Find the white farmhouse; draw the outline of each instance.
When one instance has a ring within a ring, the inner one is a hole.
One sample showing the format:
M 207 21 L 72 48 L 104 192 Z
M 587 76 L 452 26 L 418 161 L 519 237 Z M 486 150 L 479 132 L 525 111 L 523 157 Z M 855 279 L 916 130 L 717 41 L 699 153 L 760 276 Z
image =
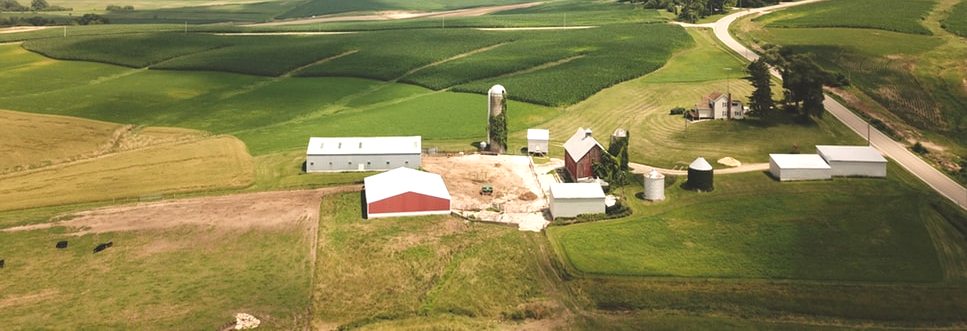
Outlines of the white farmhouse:
M 574 217 L 585 214 L 602 214 L 606 212 L 605 199 L 605 195 L 600 185 L 596 183 L 555 183 L 550 185 L 550 211 L 552 218 L 569 217 Z
M 885 177 L 887 172 L 887 161 L 875 148 L 868 146 L 842 146 L 816 145 L 817 152 L 831 167 L 833 176 Z
M 703 119 L 744 119 L 748 111 L 748 107 L 744 107 L 742 102 L 731 98 L 731 94 L 725 94 L 718 92 L 714 92 L 702 98 L 702 101 L 696 104 L 690 115 L 694 120 Z M 731 107 L 727 106 L 731 103 Z
M 535 154 L 548 154 L 549 138 L 549 130 L 545 129 L 527 129 L 527 149 L 528 153 Z
M 417 169 L 421 166 L 422 157 L 421 136 L 408 136 L 406 137 L 313 137 L 309 140 L 306 157 L 306 172 L 368 171 L 382 171 L 402 167 Z
M 831 179 L 831 168 L 822 157 L 816 154 L 770 154 L 770 174 L 781 181 L 823 180 Z

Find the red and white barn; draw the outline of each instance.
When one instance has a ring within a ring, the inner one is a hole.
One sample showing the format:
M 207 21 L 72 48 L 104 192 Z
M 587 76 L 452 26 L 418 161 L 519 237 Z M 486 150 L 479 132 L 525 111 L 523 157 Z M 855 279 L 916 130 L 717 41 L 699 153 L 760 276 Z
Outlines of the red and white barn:
M 599 162 L 604 148 L 593 138 L 591 129 L 580 128 L 564 143 L 565 155 L 565 169 L 573 181 L 582 181 L 594 176 L 593 169 L 593 164 Z
M 451 196 L 441 176 L 436 174 L 421 171 L 408 168 L 398 168 L 365 178 L 364 181 L 367 218 L 372 218 L 450 214 Z

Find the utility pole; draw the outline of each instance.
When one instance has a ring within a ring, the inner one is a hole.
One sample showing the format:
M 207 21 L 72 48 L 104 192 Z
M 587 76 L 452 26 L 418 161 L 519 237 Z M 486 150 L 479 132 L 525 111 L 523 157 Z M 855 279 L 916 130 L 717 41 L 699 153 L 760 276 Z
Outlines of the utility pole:
M 188 25 L 187 21 L 185 21 L 184 26 L 184 33 L 187 34 L 188 32 Z
M 65 24 L 63 28 L 63 37 L 66 38 L 67 38 L 67 25 Z

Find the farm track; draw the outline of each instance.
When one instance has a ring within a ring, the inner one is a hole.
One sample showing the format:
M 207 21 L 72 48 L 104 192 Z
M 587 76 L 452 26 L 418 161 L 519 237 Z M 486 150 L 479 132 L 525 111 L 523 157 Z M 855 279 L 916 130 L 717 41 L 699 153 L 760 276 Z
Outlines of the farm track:
M 376 12 L 371 14 L 340 14 L 326 15 L 317 17 L 293 19 L 273 22 L 251 24 L 246 26 L 276 26 L 310 24 L 335 22 L 358 21 L 375 21 L 443 17 L 470 17 L 481 16 L 498 12 L 519 9 L 523 9 L 538 6 L 545 2 L 531 2 L 527 3 L 461 9 L 433 12 L 391 11 Z
M 509 42 L 503 42 L 473 50 L 460 54 L 441 60 L 422 66 L 412 69 L 406 72 L 402 75 L 394 79 L 390 80 L 390 82 L 397 82 L 406 77 L 422 70 L 439 65 L 488 51 L 495 49 L 502 46 L 511 43 Z
M 360 50 L 352 50 L 337 55 L 326 57 L 292 69 L 276 77 L 273 77 L 267 80 L 258 81 L 249 85 L 241 87 L 237 90 L 222 95 L 221 98 L 226 99 L 249 93 L 269 85 L 277 83 L 281 81 L 292 77 L 299 72 L 316 65 L 324 63 L 357 53 Z
M 950 200 L 963 209 L 967 209 L 967 189 L 907 149 L 905 145 L 894 140 L 877 129 L 868 127 L 868 123 L 834 98 L 825 95 L 824 105 L 827 111 L 861 137 L 869 140 L 880 152 L 893 159 L 905 169 L 920 179 L 942 196 Z M 714 30 L 716 38 L 736 53 L 750 61 L 758 59 L 758 55 L 735 39 L 728 28 L 739 18 L 748 15 L 826 0 L 807 0 L 797 2 L 788 3 L 730 14 L 715 23 Z M 773 75 L 781 79 L 774 70 Z M 868 129 L 871 134 L 867 135 Z

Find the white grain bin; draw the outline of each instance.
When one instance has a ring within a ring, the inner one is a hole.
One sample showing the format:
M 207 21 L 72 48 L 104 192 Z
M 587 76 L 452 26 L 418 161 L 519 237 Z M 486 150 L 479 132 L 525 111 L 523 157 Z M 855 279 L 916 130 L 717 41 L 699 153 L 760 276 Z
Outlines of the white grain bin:
M 665 180 L 665 176 L 656 170 L 654 168 L 644 176 L 644 199 L 651 201 L 659 201 L 665 199 L 664 190 Z

